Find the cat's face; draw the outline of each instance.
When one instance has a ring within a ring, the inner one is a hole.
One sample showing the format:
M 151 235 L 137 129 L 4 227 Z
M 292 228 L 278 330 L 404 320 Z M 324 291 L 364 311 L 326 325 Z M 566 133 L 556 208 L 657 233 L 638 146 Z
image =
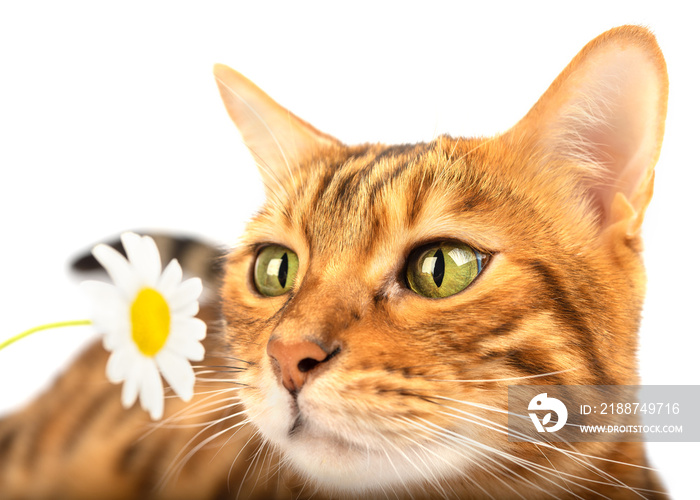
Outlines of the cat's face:
M 429 145 L 408 148 L 399 153 L 379 147 L 335 153 L 338 163 L 316 163 L 297 178 L 299 188 L 282 201 L 270 202 L 249 226 L 246 243 L 230 256 L 223 302 L 235 356 L 253 363 L 239 379 L 249 387 L 240 392 L 250 417 L 266 437 L 279 444 L 303 469 L 332 484 L 400 481 L 390 462 L 410 477 L 417 475 L 402 455 L 408 453 L 415 462 L 425 446 L 446 461 L 430 461 L 439 471 L 422 470 L 426 474 L 449 472 L 447 463 L 463 468 L 475 458 L 464 450 L 449 459 L 448 447 L 435 442 L 435 432 L 452 432 L 498 448 L 504 439 L 492 425 L 505 423 L 504 413 L 476 408 L 464 402 L 506 410 L 506 381 L 534 375 L 552 374 L 536 382 L 596 384 L 633 382 L 636 321 L 641 303 L 642 286 L 624 277 L 642 273 L 635 251 L 599 240 L 593 213 L 566 208 L 583 201 L 567 195 L 563 185 L 542 178 L 520 178 L 527 165 L 507 174 L 500 144 L 442 138 Z M 406 276 L 411 253 L 438 242 L 461 242 L 490 256 L 479 274 L 464 290 L 444 298 L 427 298 L 412 290 Z M 280 382 L 280 369 L 267 351 L 268 341 L 276 336 L 288 343 L 310 340 L 337 354 L 307 372 L 303 387 L 293 395 Z M 282 246 L 297 254 L 299 264 L 289 292 L 275 297 L 264 296 L 256 289 L 255 259 L 270 244 Z M 485 419 L 482 425 L 470 421 L 473 414 Z M 380 468 L 382 476 L 370 474 Z
M 346 147 L 290 115 L 237 74 L 222 72 L 219 79 L 228 108 L 260 162 L 269 201 L 249 225 L 242 245 L 229 255 L 222 295 L 231 354 L 242 361 L 240 398 L 263 437 L 279 446 L 294 468 L 327 489 L 345 491 L 376 490 L 492 475 L 493 464 L 526 459 L 539 464 L 549 460 L 526 446 L 506 441 L 507 384 L 628 384 L 636 382 L 635 350 L 637 329 L 644 288 L 638 227 L 651 190 L 648 177 L 656 157 L 664 125 L 657 103 L 666 98 L 661 65 L 629 32 L 619 31 L 584 48 L 586 58 L 567 69 L 529 115 L 508 133 L 492 139 L 456 139 L 441 137 L 428 144 L 396 147 L 376 146 Z M 624 81 L 634 102 L 651 87 L 656 97 L 643 118 L 619 116 L 639 108 L 616 91 L 619 106 L 603 95 L 604 105 L 573 116 L 604 85 L 597 82 L 622 64 L 612 44 L 633 47 L 643 67 Z M 653 81 L 640 90 L 635 87 L 640 72 Z M 243 117 L 235 102 L 258 111 Z M 267 131 L 261 140 L 260 124 L 245 125 L 255 115 Z M 646 149 L 627 143 L 648 141 L 656 141 Z M 600 145 L 612 128 L 610 145 Z M 604 132 L 593 128 L 605 119 Z M 575 133 L 565 128 L 577 122 Z

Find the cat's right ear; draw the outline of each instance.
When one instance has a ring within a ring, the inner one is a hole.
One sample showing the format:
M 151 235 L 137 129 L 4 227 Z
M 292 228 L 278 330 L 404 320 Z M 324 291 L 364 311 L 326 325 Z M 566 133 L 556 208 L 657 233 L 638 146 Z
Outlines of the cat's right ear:
M 336 139 L 319 131 L 278 104 L 248 79 L 236 71 L 224 65 L 218 64 L 214 66 L 214 74 L 224 103 L 229 115 L 241 133 L 244 142 L 253 155 L 263 179 L 268 196 L 273 192 L 284 192 L 286 183 L 289 178 L 294 178 L 295 171 L 318 150 L 329 146 L 341 144 Z

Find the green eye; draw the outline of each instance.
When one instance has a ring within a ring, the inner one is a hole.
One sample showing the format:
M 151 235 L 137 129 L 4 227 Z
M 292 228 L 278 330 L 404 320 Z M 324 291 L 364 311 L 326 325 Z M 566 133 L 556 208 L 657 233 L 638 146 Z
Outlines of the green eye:
M 255 263 L 254 276 L 255 285 L 257 289 L 262 295 L 269 296 L 278 296 L 285 293 L 290 290 L 293 285 L 298 269 L 298 257 L 294 252 L 284 247 L 276 245 L 270 245 L 262 249 L 259 253 Z
M 416 249 L 409 257 L 407 271 L 407 282 L 412 290 L 422 296 L 432 298 L 441 298 L 453 295 L 463 290 L 477 277 L 486 261 L 488 256 L 462 243 L 456 242 L 440 242 Z

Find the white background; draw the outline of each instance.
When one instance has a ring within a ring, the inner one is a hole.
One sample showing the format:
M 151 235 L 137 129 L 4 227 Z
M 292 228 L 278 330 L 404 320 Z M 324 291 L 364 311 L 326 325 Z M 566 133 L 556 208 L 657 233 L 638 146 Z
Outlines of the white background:
M 654 30 L 667 59 L 671 86 L 665 145 L 657 169 L 656 192 L 644 224 L 649 287 L 642 328 L 640 357 L 644 384 L 700 384 L 698 308 L 698 158 L 698 36 L 693 13 L 680 8 L 636 2 L 579 2 L 575 9 L 565 2 L 473 3 L 465 2 L 268 4 L 255 6 L 216 2 L 180 4 L 176 2 L 59 2 L 3 2 L 0 6 L 0 284 L 1 340 L 43 322 L 85 318 L 88 307 L 65 268 L 70 257 L 97 241 L 126 229 L 157 228 L 198 235 L 232 244 L 263 197 L 256 170 L 221 104 L 210 70 L 214 62 L 223 62 L 248 75 L 275 99 L 316 126 L 348 143 L 375 141 L 391 143 L 430 140 L 438 134 L 487 135 L 506 129 L 520 118 L 584 44 L 607 29 L 620 24 L 645 24 Z M 0 411 L 12 409 L 32 398 L 93 334 L 89 327 L 43 332 L 0 352 Z M 695 489 L 700 443 L 658 443 L 648 447 L 674 498 L 692 498 Z

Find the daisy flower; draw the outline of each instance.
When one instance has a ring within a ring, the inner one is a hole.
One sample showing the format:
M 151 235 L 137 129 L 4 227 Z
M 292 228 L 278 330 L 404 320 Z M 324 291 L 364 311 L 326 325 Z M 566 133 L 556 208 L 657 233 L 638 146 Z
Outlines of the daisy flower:
M 160 374 L 183 401 L 189 401 L 193 395 L 195 376 L 189 361 L 201 361 L 205 355 L 201 342 L 206 334 L 206 324 L 195 316 L 199 309 L 197 300 L 202 291 L 202 283 L 198 277 L 182 281 L 182 269 L 174 258 L 162 272 L 160 255 L 152 238 L 124 232 L 121 237 L 128 259 L 111 247 L 101 244 L 94 247 L 92 254 L 106 270 L 114 284 L 86 280 L 82 285 L 94 300 L 92 320 L 95 327 L 104 334 L 103 345 L 111 353 L 106 368 L 107 378 L 113 383 L 123 382 L 122 405 L 129 409 L 139 397 L 141 406 L 150 413 L 151 419 L 158 420 L 163 416 L 164 392 Z

